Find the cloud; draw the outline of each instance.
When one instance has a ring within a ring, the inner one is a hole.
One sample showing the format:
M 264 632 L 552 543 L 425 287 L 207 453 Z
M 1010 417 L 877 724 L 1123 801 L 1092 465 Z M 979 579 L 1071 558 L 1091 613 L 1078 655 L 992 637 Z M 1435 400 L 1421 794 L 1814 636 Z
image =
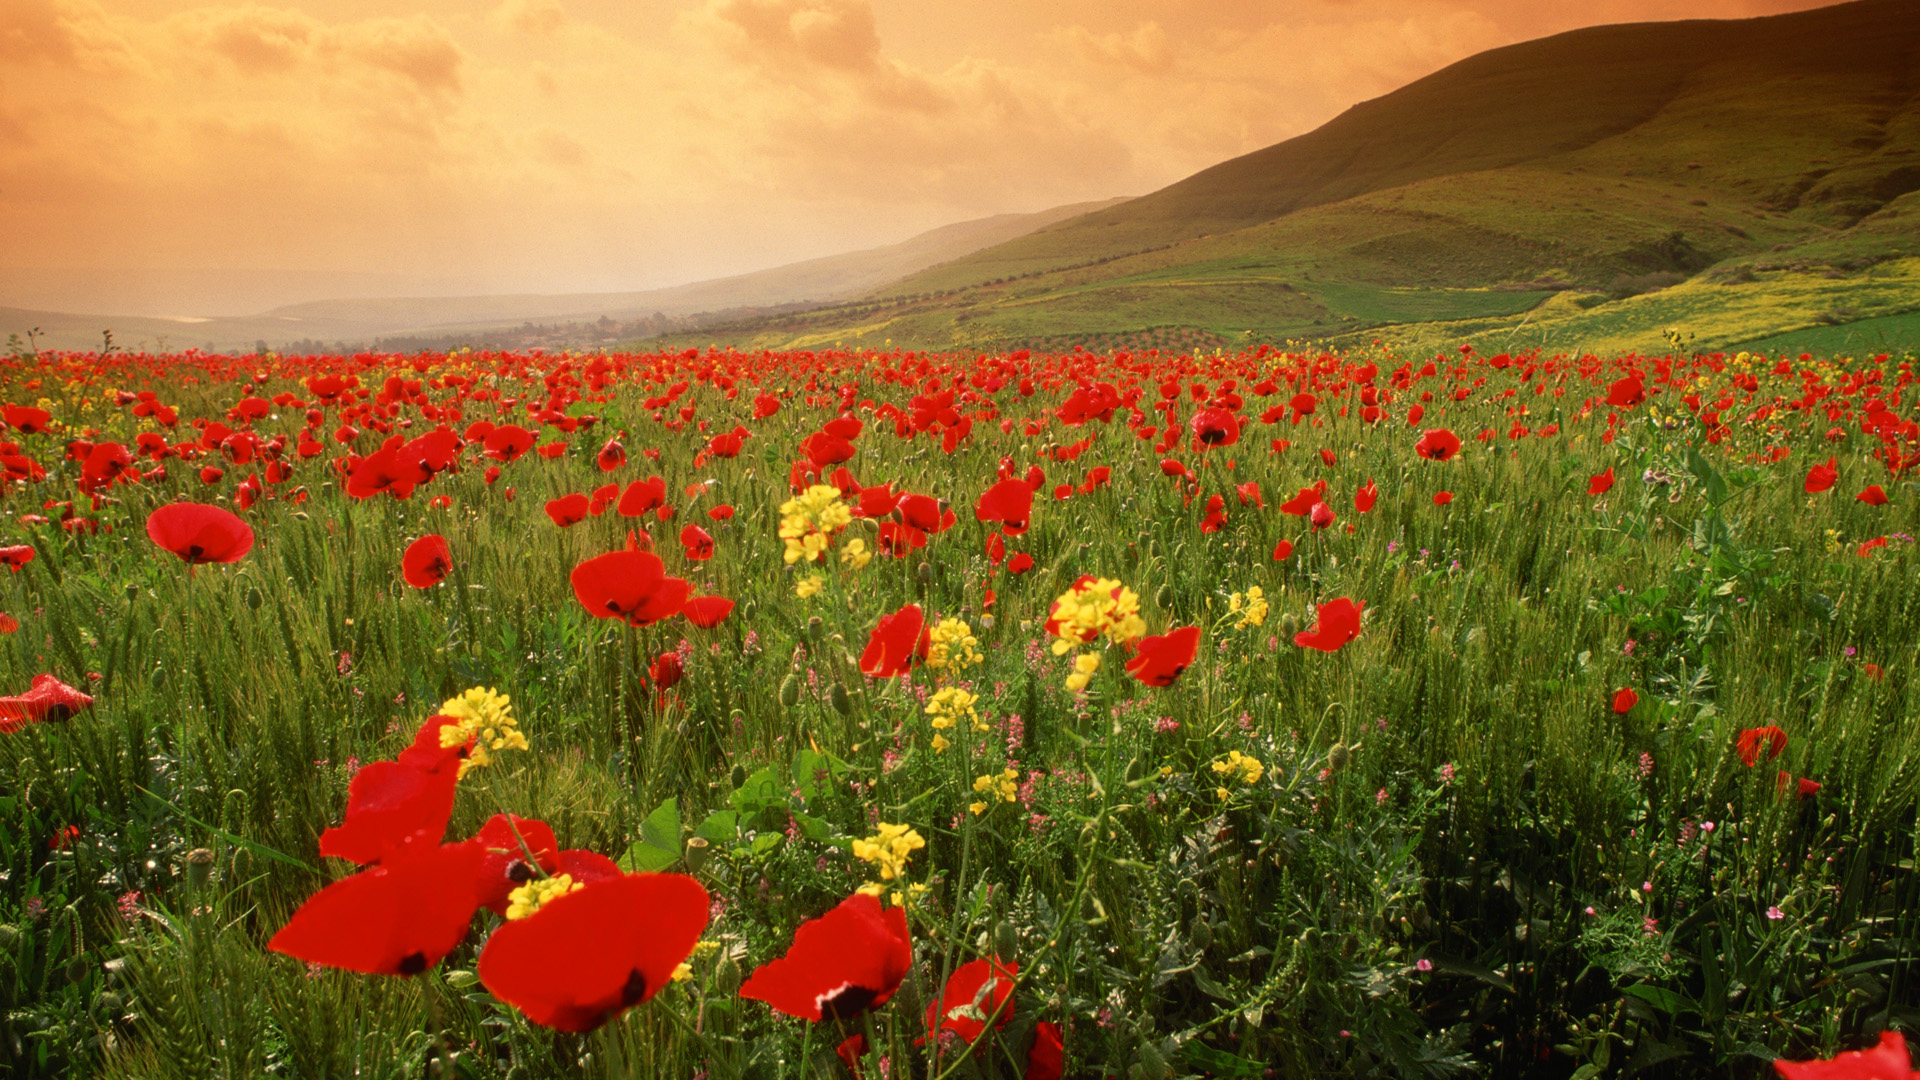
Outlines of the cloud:
M 1166 74 L 1172 69 L 1174 57 L 1167 35 L 1156 22 L 1141 23 L 1130 35 L 1114 32 L 1101 35 L 1078 25 L 1067 27 L 1060 35 L 1086 59 L 1094 64 L 1119 67 L 1154 75 Z
M 504 0 L 488 17 L 489 22 L 498 33 L 542 36 L 554 34 L 564 27 L 569 19 L 559 0 Z

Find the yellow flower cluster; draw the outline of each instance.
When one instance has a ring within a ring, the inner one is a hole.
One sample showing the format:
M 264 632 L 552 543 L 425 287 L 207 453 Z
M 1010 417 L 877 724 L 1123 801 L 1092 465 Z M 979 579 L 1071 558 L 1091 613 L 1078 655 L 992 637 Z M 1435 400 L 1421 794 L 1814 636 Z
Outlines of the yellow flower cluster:
M 440 744 L 445 749 L 472 741 L 473 745 L 467 758 L 461 762 L 460 774 L 463 778 L 470 770 L 485 767 L 491 763 L 491 751 L 528 750 L 528 744 L 511 713 L 510 698 L 489 688 L 475 687 L 443 703 L 439 713 L 458 722 L 440 729 Z
M 941 621 L 929 631 L 930 645 L 926 665 L 935 670 L 950 669 L 956 672 L 981 663 L 983 659 L 977 648 L 978 642 L 966 621 L 956 618 L 949 618 Z
M 788 564 L 818 561 L 830 545 L 833 536 L 852 522 L 851 510 L 842 500 L 838 489 L 830 485 L 819 484 L 809 487 L 806 491 L 782 504 L 780 510 L 782 517 L 778 534 L 785 544 L 784 561 Z
M 994 799 L 1009 803 L 1016 801 L 1018 789 L 1017 782 L 1018 772 L 1011 768 L 1005 768 L 999 775 L 988 774 L 977 777 L 973 785 L 973 791 L 986 795 L 986 800 L 971 803 L 969 809 L 975 815 L 983 814 L 989 807 Z
M 1256 784 L 1264 775 L 1264 764 L 1257 759 L 1235 750 L 1230 752 L 1226 759 L 1213 762 L 1210 768 L 1227 782 L 1237 781 L 1247 785 Z M 1229 797 L 1230 793 L 1225 786 L 1216 789 L 1216 795 L 1223 800 Z
M 878 822 L 876 835 L 852 841 L 851 850 L 855 857 L 873 864 L 879 871 L 882 880 L 890 881 L 902 875 L 912 852 L 925 847 L 925 839 L 908 825 Z
M 855 570 L 864 569 L 873 557 L 873 551 L 868 549 L 864 540 L 859 538 L 852 538 L 843 546 L 840 557 L 843 566 Z
M 1260 586 L 1251 586 L 1244 594 L 1236 592 L 1229 596 L 1229 613 L 1240 615 L 1235 624 L 1236 629 L 1262 626 L 1269 611 L 1269 605 Z
M 975 708 L 978 699 L 976 695 L 955 687 L 946 687 L 934 692 L 923 711 L 932 718 L 930 724 L 936 731 L 932 744 L 935 752 L 943 752 L 950 744 L 941 732 L 952 727 L 959 721 L 969 721 L 974 732 L 984 732 L 990 730 L 987 724 L 979 718 Z
M 508 920 L 517 920 L 533 914 L 543 905 L 559 897 L 584 888 L 584 883 L 576 883 L 568 874 L 561 874 L 553 877 L 534 879 L 510 892 L 507 913 Z
M 824 579 L 821 574 L 815 573 L 802 578 L 796 585 L 794 590 L 796 597 L 803 599 L 809 598 L 821 592 L 824 587 Z
M 1146 626 L 1139 614 L 1139 596 L 1116 580 L 1099 579 L 1074 586 L 1056 600 L 1050 613 L 1049 623 L 1057 636 L 1051 648 L 1055 655 L 1063 655 L 1079 644 L 1087 643 L 1104 634 L 1113 643 L 1127 643 L 1145 635 Z
M 1095 653 L 1087 653 L 1076 656 L 1074 664 L 1074 671 L 1067 676 L 1065 683 L 1068 689 L 1076 692 L 1084 690 L 1090 681 L 1093 674 L 1098 671 L 1101 664 L 1101 656 Z

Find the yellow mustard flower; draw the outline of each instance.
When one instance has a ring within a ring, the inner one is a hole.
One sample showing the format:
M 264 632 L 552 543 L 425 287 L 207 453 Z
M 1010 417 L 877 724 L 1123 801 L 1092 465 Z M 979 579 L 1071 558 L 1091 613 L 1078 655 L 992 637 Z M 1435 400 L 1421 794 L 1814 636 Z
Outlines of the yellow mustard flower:
M 1067 676 L 1065 683 L 1068 689 L 1076 692 L 1084 690 L 1089 683 L 1093 674 L 1098 671 L 1102 659 L 1098 653 L 1085 653 L 1075 657 L 1075 670 Z
M 460 775 L 491 764 L 493 751 L 528 750 L 528 744 L 511 713 L 510 698 L 490 688 L 475 687 L 443 703 L 439 713 L 457 721 L 440 729 L 440 744 L 444 749 L 472 742 L 467 758 L 460 763 Z
M 988 774 L 977 777 L 973 784 L 973 790 L 986 796 L 988 801 L 971 803 L 969 810 L 976 815 L 983 814 L 993 800 L 1010 803 L 1016 801 L 1018 789 L 1017 781 L 1018 775 L 1017 771 L 1011 768 L 1004 768 L 1000 774 Z
M 1235 750 L 1230 752 L 1226 759 L 1213 762 L 1211 766 L 1212 770 L 1223 777 L 1250 785 L 1259 782 L 1264 774 L 1264 764 L 1257 759 Z
M 1229 613 L 1240 615 L 1235 624 L 1236 629 L 1262 626 L 1270 608 L 1260 586 L 1251 586 L 1244 594 L 1237 592 L 1229 596 Z
M 864 539 L 854 538 L 847 541 L 840 554 L 842 565 L 854 570 L 864 569 L 872 559 L 874 553 L 866 545 Z
M 925 839 L 906 824 L 891 824 L 880 821 L 875 835 L 852 841 L 851 850 L 855 857 L 872 864 L 878 869 L 882 880 L 890 881 L 904 873 L 911 853 L 925 847 Z
M 804 599 L 809 598 L 821 592 L 824 587 L 824 578 L 819 574 L 811 574 L 799 580 L 795 587 L 795 596 Z
M 977 650 L 978 641 L 965 621 L 957 618 L 947 618 L 935 625 L 929 632 L 930 643 L 926 664 L 930 669 L 959 671 L 982 662 L 982 656 Z

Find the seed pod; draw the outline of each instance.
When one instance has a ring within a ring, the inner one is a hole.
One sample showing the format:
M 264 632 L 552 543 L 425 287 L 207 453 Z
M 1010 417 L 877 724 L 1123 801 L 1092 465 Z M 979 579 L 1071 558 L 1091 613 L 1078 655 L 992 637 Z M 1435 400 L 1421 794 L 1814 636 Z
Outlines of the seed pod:
M 709 841 L 702 837 L 697 836 L 689 838 L 686 842 L 683 857 L 689 872 L 697 873 L 705 866 L 711 853 L 711 847 Z
M 848 715 L 851 711 L 851 701 L 846 687 L 839 682 L 835 682 L 829 688 L 829 701 L 833 709 L 842 716 Z
M 779 689 L 779 701 L 785 708 L 793 708 L 798 704 L 800 693 L 800 684 L 797 674 L 789 674 L 782 682 Z
M 69 981 L 75 983 L 83 981 L 93 968 L 93 963 L 83 957 L 74 957 L 65 964 L 64 973 Z
M 922 561 L 918 566 L 916 572 L 916 576 L 921 583 L 929 583 L 933 580 L 934 572 L 930 562 Z
M 213 852 L 205 848 L 196 848 L 189 852 L 186 857 L 188 884 L 195 889 L 203 888 L 210 882 L 215 858 Z
M 1350 760 L 1350 752 L 1348 747 L 1340 743 L 1336 743 L 1330 748 L 1328 756 L 1328 765 L 1331 770 L 1338 771 L 1344 768 Z
M 807 640 L 816 642 L 820 641 L 824 633 L 824 621 L 817 615 L 809 618 L 806 627 Z
M 137 600 L 139 593 L 138 585 L 128 584 L 125 591 L 127 600 L 130 602 Z
M 995 625 L 995 618 L 990 614 L 982 614 L 979 619 L 982 631 L 991 631 Z
M 263 600 L 262 593 L 256 588 L 249 588 L 246 594 L 245 599 L 249 608 L 253 610 L 257 610 L 262 606 Z

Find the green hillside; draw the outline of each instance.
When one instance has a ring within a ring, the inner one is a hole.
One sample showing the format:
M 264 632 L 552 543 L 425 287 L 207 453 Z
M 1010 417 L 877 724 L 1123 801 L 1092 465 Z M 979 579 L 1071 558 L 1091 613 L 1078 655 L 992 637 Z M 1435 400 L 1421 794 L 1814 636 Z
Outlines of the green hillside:
M 1880 339 L 1909 333 L 1920 296 L 1905 260 L 1920 249 L 1920 0 L 1865 0 L 1815 11 L 1750 20 L 1638 24 L 1593 28 L 1483 53 L 1349 111 L 1316 131 L 1208 169 L 1162 190 L 911 275 L 854 303 L 702 331 L 701 335 L 762 344 L 1088 345 L 1193 347 L 1257 340 L 1498 336 L 1567 348 L 1604 341 L 1629 347 L 1660 345 L 1670 324 L 1705 340 L 1761 341 L 1818 328 L 1820 340 L 1838 342 L 1834 327 L 1873 318 Z

